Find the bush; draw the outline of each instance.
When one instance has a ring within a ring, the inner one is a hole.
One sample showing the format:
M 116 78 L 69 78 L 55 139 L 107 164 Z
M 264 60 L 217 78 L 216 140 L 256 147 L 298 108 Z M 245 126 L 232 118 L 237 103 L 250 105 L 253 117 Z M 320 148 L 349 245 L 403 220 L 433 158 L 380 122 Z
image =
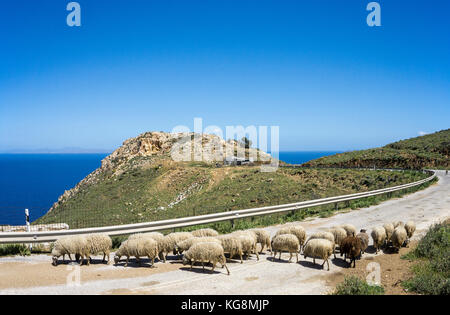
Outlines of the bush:
M 19 255 L 24 256 L 28 256 L 31 254 L 29 249 L 27 245 L 21 244 L 10 244 L 6 245 L 0 245 L 0 256 Z
M 355 276 L 346 277 L 342 283 L 338 285 L 332 295 L 384 295 L 384 288 L 380 286 L 374 285 L 370 285 L 366 282 Z
M 112 239 L 112 248 L 114 249 L 118 249 L 123 241 L 124 241 L 128 239 L 128 236 L 122 235 L 120 236 L 114 236 L 110 239 Z
M 420 240 L 416 249 L 409 254 L 406 258 L 413 259 L 419 259 L 422 261 L 413 267 L 414 277 L 404 282 L 403 286 L 412 291 L 423 294 L 434 295 L 450 295 L 450 225 L 438 224 L 430 227 L 426 235 Z

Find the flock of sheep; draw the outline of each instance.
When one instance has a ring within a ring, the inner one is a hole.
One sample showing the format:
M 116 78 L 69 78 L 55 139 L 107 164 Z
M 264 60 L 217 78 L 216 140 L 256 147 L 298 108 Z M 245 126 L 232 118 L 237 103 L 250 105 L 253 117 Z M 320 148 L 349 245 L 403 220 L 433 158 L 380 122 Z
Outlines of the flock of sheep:
M 323 260 L 322 268 L 326 262 L 329 271 L 329 259 L 333 254 L 336 259 L 336 249 L 340 251 L 340 256 L 350 260 L 350 266 L 355 267 L 356 262 L 366 250 L 369 244 L 369 236 L 363 228 L 358 234 L 354 225 L 347 224 L 314 233 L 308 237 L 304 228 L 296 223 L 278 230 L 272 239 L 267 231 L 263 229 L 240 230 L 229 234 L 220 235 L 213 229 L 201 229 L 191 232 L 174 232 L 165 236 L 158 232 L 145 233 L 132 235 L 125 241 L 121 245 L 115 254 L 114 263 L 118 264 L 122 257 L 126 258 L 125 267 L 128 263 L 130 258 L 134 256 L 140 265 L 142 257 L 148 257 L 154 266 L 155 259 L 166 262 L 166 257 L 171 252 L 183 261 L 183 265 L 190 264 L 190 269 L 197 262 L 202 264 L 204 270 L 204 263 L 212 263 L 212 273 L 218 263 L 230 273 L 227 267 L 225 253 L 231 259 L 238 257 L 243 264 L 243 257 L 247 258 L 254 254 L 259 261 L 259 254 L 267 248 L 275 258 L 278 253 L 280 260 L 282 251 L 290 254 L 289 263 L 295 254 L 298 263 L 298 254 L 302 253 L 305 259 L 312 258 L 314 263 L 317 258 Z M 92 256 L 102 252 L 104 262 L 109 260 L 112 243 L 110 236 L 102 234 L 83 235 L 64 237 L 55 242 L 52 252 L 53 264 L 56 265 L 61 255 L 64 261 L 66 254 L 71 261 L 71 254 L 75 255 L 75 259 L 83 261 L 89 266 Z M 406 245 L 415 232 L 415 223 L 410 221 L 405 224 L 400 221 L 385 224 L 372 230 L 371 235 L 376 252 L 382 247 L 392 247 L 398 251 L 400 247 Z M 260 243 L 260 253 L 256 248 Z

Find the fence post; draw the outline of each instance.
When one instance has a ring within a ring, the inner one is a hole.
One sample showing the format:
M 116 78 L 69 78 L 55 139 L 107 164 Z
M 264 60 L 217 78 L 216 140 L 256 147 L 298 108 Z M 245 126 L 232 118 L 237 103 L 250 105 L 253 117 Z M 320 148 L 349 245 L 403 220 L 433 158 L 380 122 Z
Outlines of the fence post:
M 30 222 L 29 213 L 29 209 L 25 209 L 25 213 L 26 221 L 27 232 L 31 232 Z M 32 245 L 30 242 L 29 247 L 30 251 L 31 251 L 33 246 Z

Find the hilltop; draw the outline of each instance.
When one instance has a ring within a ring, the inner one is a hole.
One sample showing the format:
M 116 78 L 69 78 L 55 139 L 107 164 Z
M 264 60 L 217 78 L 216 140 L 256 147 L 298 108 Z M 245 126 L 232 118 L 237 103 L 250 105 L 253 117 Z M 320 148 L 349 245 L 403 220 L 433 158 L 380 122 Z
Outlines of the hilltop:
M 226 141 L 213 135 L 204 135 L 196 140 L 205 145 L 216 144 L 203 161 L 175 161 L 172 154 L 180 142 L 187 144 L 194 141 L 194 134 L 170 134 L 158 132 L 150 132 L 125 141 L 123 145 L 102 161 L 102 166 L 89 175 L 71 190 L 65 192 L 53 206 L 47 214 L 35 223 L 67 223 L 72 228 L 123 224 L 158 220 L 294 202 L 370 190 L 407 183 L 426 176 L 416 172 L 393 173 L 388 171 L 298 169 L 281 167 L 275 172 L 262 172 L 259 164 L 266 163 L 260 160 L 270 160 L 270 155 L 254 148 L 245 148 L 245 156 L 257 155 L 258 159 L 246 166 L 227 166 L 220 162 L 209 160 L 212 154 L 217 154 L 219 150 L 235 152 L 243 144 L 236 141 Z M 189 153 L 194 155 L 193 149 Z
M 445 169 L 450 167 L 450 129 L 446 129 L 435 133 L 396 142 L 387 145 L 383 147 L 365 150 L 347 152 L 320 158 L 303 164 L 303 166 L 312 167 L 359 167 L 370 168 L 375 166 L 379 168 L 393 168 L 416 169 L 430 168 L 433 169 Z

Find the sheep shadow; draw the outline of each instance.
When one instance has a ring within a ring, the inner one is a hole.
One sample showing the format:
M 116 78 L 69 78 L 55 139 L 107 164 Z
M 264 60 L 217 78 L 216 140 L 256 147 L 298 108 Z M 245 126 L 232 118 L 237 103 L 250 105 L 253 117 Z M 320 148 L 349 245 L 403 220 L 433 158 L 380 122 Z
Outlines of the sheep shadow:
M 339 258 L 340 257 L 338 257 L 330 259 L 332 264 L 339 267 L 343 268 L 347 268 L 351 265 L 350 264 L 347 260 L 346 262 L 343 257 Z
M 133 268 L 154 268 L 157 267 L 151 264 L 151 260 L 147 259 L 141 259 L 141 263 L 140 265 L 136 259 L 130 259 L 127 266 L 125 266 L 126 262 L 126 260 L 122 260 L 117 263 L 112 264 L 116 267 Z M 156 260 L 155 263 L 156 265 Z
M 327 267 L 325 263 L 325 266 L 322 266 L 323 261 L 316 262 L 316 264 L 315 264 L 311 261 L 303 260 L 301 260 L 297 263 L 304 267 L 313 269 L 322 270 L 327 270 Z
M 376 249 L 372 244 L 370 247 L 369 245 L 365 251 L 365 253 L 372 254 L 376 254 Z
M 196 262 L 191 269 L 190 265 L 186 265 L 180 268 L 180 270 L 190 272 L 201 274 L 218 274 L 222 273 L 221 269 L 225 269 L 226 268 L 222 268 L 216 265 L 216 267 L 214 271 L 212 271 L 212 264 L 208 263 L 205 263 L 205 267 L 203 270 L 201 263 L 198 263 Z
M 276 263 L 285 263 L 289 264 L 290 263 L 294 263 L 296 262 L 295 257 L 292 257 L 292 259 L 289 263 L 289 259 L 287 257 L 286 259 L 282 258 L 281 259 L 273 257 L 273 256 L 265 258 L 269 261 Z M 300 254 L 299 256 L 299 262 L 300 260 Z

